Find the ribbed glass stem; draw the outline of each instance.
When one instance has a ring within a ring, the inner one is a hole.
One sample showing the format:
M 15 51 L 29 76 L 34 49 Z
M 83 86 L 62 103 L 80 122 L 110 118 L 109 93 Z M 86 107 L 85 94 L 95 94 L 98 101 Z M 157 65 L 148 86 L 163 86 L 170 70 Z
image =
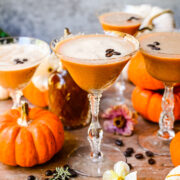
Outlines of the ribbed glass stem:
M 97 93 L 98 94 L 94 93 L 95 94 L 89 94 L 89 99 L 91 108 L 92 118 L 91 123 L 88 130 L 88 138 L 91 148 L 91 157 L 94 162 L 97 162 L 102 160 L 103 155 L 101 151 L 101 143 L 103 136 L 103 131 L 100 125 L 98 117 L 99 111 L 99 105 L 100 99 L 102 95 L 103 94 Z
M 173 111 L 174 107 L 174 101 L 173 86 L 165 84 L 165 90 L 162 99 L 162 111 L 160 117 L 159 123 L 160 129 L 158 132 L 158 134 L 162 139 L 167 140 L 171 140 L 174 136 L 175 134 L 173 129 L 174 127 L 174 115 Z

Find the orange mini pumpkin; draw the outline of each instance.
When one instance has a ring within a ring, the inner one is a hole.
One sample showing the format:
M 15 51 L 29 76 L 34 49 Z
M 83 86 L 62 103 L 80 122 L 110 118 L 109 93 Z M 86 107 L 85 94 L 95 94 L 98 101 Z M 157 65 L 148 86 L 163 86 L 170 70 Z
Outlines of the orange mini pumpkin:
M 135 87 L 132 94 L 132 100 L 133 106 L 137 112 L 138 112 L 145 118 L 151 121 L 155 122 L 159 122 L 159 119 L 162 108 L 161 109 L 162 93 L 155 91 L 145 90 L 138 87 Z M 180 104 L 180 88 L 177 87 L 174 94 L 175 105 L 174 112 L 175 118 L 176 120 L 180 119 L 180 110 L 179 112 Z
M 147 71 L 145 67 L 145 64 L 144 59 L 141 53 L 139 52 L 138 52 L 135 57 L 131 59 L 128 70 L 128 77 L 131 82 L 137 86 L 144 89 L 148 89 L 152 90 L 163 89 L 164 87 L 163 83 L 158 80 L 154 79 Z
M 35 165 L 44 163 L 51 159 L 62 147 L 64 142 L 64 132 L 62 124 L 58 117 L 52 113 L 46 110 L 43 110 L 39 108 L 33 108 L 29 109 L 29 113 L 27 117 L 28 121 L 25 123 L 19 122 L 20 114 L 20 110 L 16 109 L 10 110 L 4 114 L 0 116 L 0 161 L 5 164 L 14 166 L 31 167 Z
M 170 144 L 170 151 L 172 163 L 175 165 L 173 166 L 177 166 L 180 165 L 180 147 L 179 149 L 180 145 L 180 132 L 178 132 L 173 139 Z
M 41 107 L 45 107 L 48 106 L 48 90 L 44 91 L 39 90 L 34 84 L 33 82 L 30 82 L 27 87 L 26 86 L 23 90 L 24 97 L 29 100 L 29 102 L 33 104 L 34 105 Z

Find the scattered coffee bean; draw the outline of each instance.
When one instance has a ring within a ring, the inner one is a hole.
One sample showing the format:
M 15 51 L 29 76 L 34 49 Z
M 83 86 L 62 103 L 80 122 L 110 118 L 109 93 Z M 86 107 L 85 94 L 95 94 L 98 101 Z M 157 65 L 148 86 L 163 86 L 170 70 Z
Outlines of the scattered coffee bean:
M 52 170 L 53 174 L 54 174 L 58 173 L 57 172 L 55 169 L 53 172 Z
M 76 173 L 77 172 L 72 169 L 70 168 L 69 167 L 68 172 L 71 174 L 70 177 L 77 177 L 79 175 Z
M 134 168 L 133 167 L 129 162 L 128 165 L 130 169 L 130 170 Z
M 115 139 L 115 144 L 119 146 L 123 146 L 124 144 L 122 140 L 117 139 L 116 141 Z
M 126 157 L 131 157 L 132 154 L 126 151 L 124 153 L 125 158 Z
M 27 177 L 27 180 L 35 180 L 37 178 L 35 176 L 31 175 Z
M 135 153 L 135 158 L 138 159 L 143 159 L 144 157 L 144 155 L 140 153 L 136 154 Z
M 159 45 L 161 44 L 157 41 L 156 41 L 152 44 Z
M 114 55 L 121 55 L 121 53 L 119 52 L 114 51 L 113 54 Z
M 67 164 L 66 164 L 62 167 L 65 169 L 69 168 L 68 169 L 71 167 Z
M 109 53 L 106 53 L 106 57 L 109 57 L 113 56 L 113 52 Z
M 152 165 L 156 163 L 157 162 L 153 159 L 151 157 L 148 161 L 149 164 Z
M 52 176 L 53 174 L 54 173 L 50 170 L 46 170 L 45 175 L 48 176 Z
M 134 153 L 134 149 L 130 147 L 126 149 L 126 152 L 131 153 L 131 154 Z
M 147 157 L 153 157 L 154 155 L 154 153 L 150 151 L 146 151 L 145 153 Z
M 114 49 L 108 49 L 107 48 L 106 53 L 110 53 L 114 52 Z
M 134 20 L 138 20 L 141 19 L 133 16 L 129 18 L 128 17 L 127 21 L 132 21 L 134 18 Z

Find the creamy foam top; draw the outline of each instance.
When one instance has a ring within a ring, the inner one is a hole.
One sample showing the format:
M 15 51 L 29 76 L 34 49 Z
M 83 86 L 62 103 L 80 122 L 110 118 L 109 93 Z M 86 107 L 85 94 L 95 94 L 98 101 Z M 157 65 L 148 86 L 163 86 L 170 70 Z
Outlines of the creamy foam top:
M 38 45 L 28 44 L 8 44 L 6 45 L 0 45 L 0 69 L 3 70 L 14 70 L 27 68 L 31 66 L 37 65 L 41 59 L 41 58 L 45 57 L 45 56 L 48 52 Z
M 175 57 L 179 56 L 180 58 L 180 33 L 176 32 L 155 32 L 157 33 L 153 33 L 141 36 L 139 39 L 141 48 L 146 52 L 151 54 L 151 53 L 157 56 L 170 57 Z M 158 42 L 158 45 L 155 45 L 155 49 L 153 46 L 152 48 L 152 45 L 157 44 Z
M 135 14 L 120 12 L 111 12 L 113 13 L 108 13 L 104 14 L 101 16 L 99 18 L 101 22 L 102 23 L 103 23 L 116 26 L 126 26 L 140 24 L 142 20 L 143 19 L 139 16 Z M 135 19 L 133 18 L 132 19 L 128 21 L 129 17 L 130 18 L 133 17 L 135 17 Z M 137 18 L 139 19 L 136 19 Z
M 119 38 L 111 36 L 103 35 L 82 35 L 75 38 L 65 41 L 61 43 L 57 46 L 57 51 L 61 54 L 68 57 L 83 59 L 87 60 L 100 59 L 99 61 L 106 61 L 110 58 L 115 58 L 122 57 L 135 51 L 135 45 L 129 40 L 125 39 L 121 37 Z M 108 49 L 112 49 L 117 52 L 121 52 L 121 55 L 114 55 L 110 57 L 106 57 L 106 50 Z

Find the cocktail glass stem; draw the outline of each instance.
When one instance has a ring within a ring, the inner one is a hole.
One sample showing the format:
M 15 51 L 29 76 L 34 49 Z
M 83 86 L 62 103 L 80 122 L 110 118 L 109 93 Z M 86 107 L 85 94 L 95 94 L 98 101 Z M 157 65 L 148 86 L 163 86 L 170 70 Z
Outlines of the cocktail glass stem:
M 174 101 L 173 86 L 174 85 L 170 84 L 165 83 L 165 90 L 162 99 L 162 111 L 160 115 L 159 124 L 160 128 L 158 132 L 158 136 L 164 140 L 171 140 L 175 135 L 173 128 L 174 126 L 174 115 L 173 111 L 174 107 Z
M 98 116 L 99 112 L 99 107 L 100 99 L 102 95 L 101 93 L 92 93 L 94 94 L 89 94 L 89 99 L 91 108 L 92 118 L 91 123 L 88 130 L 88 138 L 91 148 L 91 157 L 94 162 L 102 161 L 103 155 L 101 151 L 101 143 L 103 136 L 103 131 L 99 122 Z
M 125 102 L 124 93 L 125 88 L 126 90 L 125 82 L 123 78 L 123 76 L 121 73 L 120 76 L 119 75 L 117 82 L 116 80 L 115 86 L 118 91 L 118 95 L 116 99 L 118 101 L 124 103 Z
M 13 104 L 12 109 L 16 109 L 17 108 L 21 105 L 20 102 L 21 98 L 23 94 L 21 90 L 10 90 L 10 95 L 13 101 Z

